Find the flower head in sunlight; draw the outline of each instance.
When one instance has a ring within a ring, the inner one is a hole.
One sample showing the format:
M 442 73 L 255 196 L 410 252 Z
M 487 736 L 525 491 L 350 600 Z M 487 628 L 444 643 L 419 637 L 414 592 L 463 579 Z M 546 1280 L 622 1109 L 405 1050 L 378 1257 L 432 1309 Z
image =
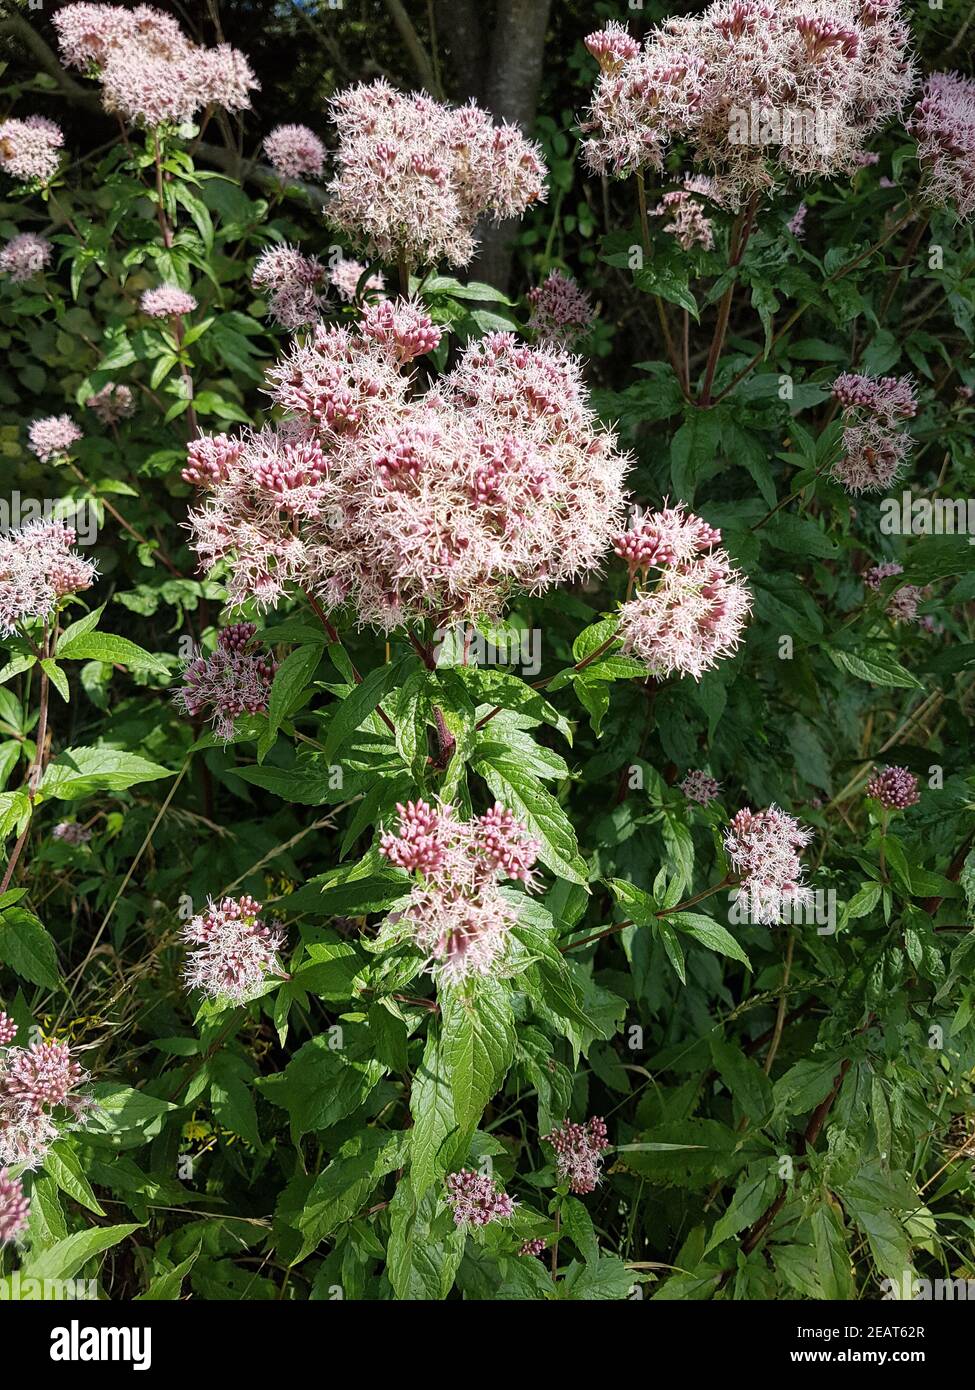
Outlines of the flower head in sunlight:
M 0 252 L 0 273 L 9 275 L 12 281 L 16 283 L 25 282 L 44 271 L 51 261 L 53 250 L 51 243 L 44 237 L 31 232 L 26 232 L 11 238 Z
M 282 924 L 277 921 L 266 922 L 261 915 L 263 906 L 247 895 L 237 899 L 227 897 L 217 901 L 210 899 L 205 912 L 194 917 L 182 928 L 181 937 L 188 949 L 184 977 L 188 989 L 197 989 L 210 998 L 228 1000 L 237 1004 L 246 1003 L 260 992 L 268 975 L 284 976 L 277 957 L 286 944 Z
M 45 117 L 31 115 L 22 120 L 11 118 L 0 121 L 0 169 L 21 181 L 47 183 L 57 171 L 59 164 L 59 152 L 65 141 L 60 127 Z
M 192 719 L 209 718 L 217 737 L 226 742 L 233 738 L 236 719 L 244 713 L 255 714 L 267 710 L 276 663 L 256 639 L 256 627 L 249 623 L 239 623 L 223 629 L 213 653 L 196 657 L 183 670 L 183 685 L 174 696 L 178 708 Z
M 496 127 L 488 113 L 473 103 L 457 109 L 437 102 L 423 93 L 400 93 L 383 79 L 345 89 L 332 98 L 329 111 L 338 131 L 337 173 L 329 185 L 328 219 L 352 240 L 383 261 L 419 267 L 445 260 L 456 266 L 466 265 L 475 253 L 474 226 L 480 216 L 491 214 L 498 220 L 518 216 L 545 196 L 544 180 L 546 172 L 539 147 L 506 122 Z
M 274 128 L 265 139 L 263 148 L 266 157 L 281 178 L 318 178 L 322 175 L 325 159 L 325 148 L 322 142 L 308 127 L 298 124 L 283 124 Z
M 89 1078 L 80 1065 L 72 1059 L 68 1045 L 55 1041 L 37 1041 L 26 1047 L 8 1047 L 0 1056 L 0 1165 L 15 1164 L 31 1169 L 42 1163 L 52 1145 L 88 1108 L 91 1099 L 82 1090 Z

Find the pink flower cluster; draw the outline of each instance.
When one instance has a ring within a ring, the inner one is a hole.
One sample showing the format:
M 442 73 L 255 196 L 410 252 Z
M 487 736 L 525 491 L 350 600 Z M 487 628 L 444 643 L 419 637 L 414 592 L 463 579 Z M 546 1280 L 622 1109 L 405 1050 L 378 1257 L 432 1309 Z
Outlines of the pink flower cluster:
M 0 253 L 0 273 L 8 274 L 13 282 L 18 283 L 24 282 L 43 271 L 50 262 L 53 251 L 51 243 L 45 238 L 30 231 L 16 236 L 7 242 Z
M 539 341 L 558 343 L 568 346 L 587 333 L 593 321 L 593 311 L 589 297 L 572 278 L 553 270 L 541 284 L 528 292 L 527 298 L 531 308 L 529 326 Z
M 787 227 L 790 233 L 799 241 L 803 240 L 805 236 L 805 225 L 808 212 L 807 206 L 805 202 L 801 202 L 792 217 L 787 223 Z
M 937 206 L 954 205 L 960 218 L 969 219 L 975 211 L 975 80 L 955 72 L 934 72 L 925 81 L 922 95 L 907 123 L 908 128 L 918 141 L 918 156 L 924 174 L 925 192 L 930 202 Z
M 103 424 L 110 426 L 133 415 L 136 407 L 132 390 L 128 385 L 109 382 L 86 400 L 85 404 Z
M 693 675 L 696 680 L 736 649 L 751 605 L 751 595 L 738 572 L 733 569 L 727 553 L 718 547 L 721 533 L 679 506 L 647 515 L 613 542 L 617 554 L 626 559 L 632 576 L 648 577 L 650 569 L 660 572 L 653 586 L 642 588 L 633 599 L 621 606 L 619 634 L 627 651 L 645 663 L 653 676 L 660 678 L 676 673 Z
M 10 118 L 0 122 L 0 169 L 23 182 L 48 182 L 58 170 L 59 152 L 64 143 L 63 133 L 55 123 L 39 115 L 31 115 L 22 120 Z
M 882 377 L 878 378 L 844 372 L 834 380 L 832 391 L 833 396 L 847 411 L 860 410 L 876 415 L 892 428 L 899 420 L 913 418 L 917 412 L 917 395 L 911 378 Z
M 716 798 L 720 791 L 720 783 L 703 771 L 693 770 L 688 772 L 679 787 L 687 799 L 706 805 Z
M 841 458 L 833 465 L 832 476 L 851 494 L 882 491 L 890 487 L 900 474 L 913 445 L 910 435 L 898 427 L 901 422 L 914 416 L 917 410 L 917 398 L 911 378 L 876 378 L 844 372 L 834 381 L 833 396 L 844 408 L 844 427 Z
M 798 854 L 811 840 L 813 834 L 792 817 L 773 805 L 766 810 L 756 812 L 744 807 L 732 820 L 724 838 L 724 847 L 731 865 L 740 878 L 739 899 L 746 898 L 751 920 L 769 925 L 778 921 L 783 910 L 789 903 L 804 901 L 810 892 L 802 883 L 803 868 Z
M 28 429 L 28 441 L 31 451 L 44 463 L 65 455 L 69 453 L 73 445 L 83 437 L 82 432 L 66 413 L 59 416 L 45 417 L 32 421 Z
M 555 1149 L 557 1174 L 560 1181 L 567 1181 L 571 1192 L 581 1196 L 592 1192 L 599 1183 L 604 1152 L 610 1148 L 607 1129 L 602 1117 L 592 1117 L 583 1125 L 568 1120 L 543 1138 Z
M 585 42 L 602 67 L 584 127 L 587 161 L 594 172 L 624 174 L 647 168 L 660 170 L 671 142 L 687 141 L 697 165 L 712 169 L 724 194 L 733 205 L 749 192 L 772 185 L 776 170 L 800 178 L 854 171 L 865 140 L 901 109 L 913 85 L 913 68 L 908 53 L 909 33 L 896 3 L 879 5 L 863 0 L 718 0 L 700 14 L 670 18 L 649 32 L 641 49 L 617 24 L 590 36 Z
M 546 1239 L 539 1237 L 524 1241 L 518 1251 L 518 1256 L 531 1256 L 540 1257 L 546 1249 Z
M 23 1234 L 26 1229 L 29 1215 L 29 1201 L 24 1193 L 21 1180 L 12 1176 L 7 1168 L 0 1168 L 0 1244 L 11 1241 Z
M 266 710 L 276 667 L 272 657 L 255 641 L 256 627 L 251 623 L 240 623 L 225 628 L 219 635 L 216 649 L 212 654 L 195 658 L 183 671 L 184 685 L 174 694 L 177 707 L 195 720 L 208 712 L 216 736 L 226 742 L 233 738 L 236 718 L 243 713 L 257 714 Z
M 188 949 L 184 978 L 188 989 L 198 989 L 207 997 L 243 1004 L 258 995 L 269 973 L 285 977 L 278 961 L 278 953 L 284 948 L 285 940 L 282 924 L 278 921 L 266 922 L 261 917 L 262 905 L 248 895 L 237 899 L 208 900 L 207 911 L 194 917 L 181 929 L 181 938 Z
M 89 1097 L 77 1092 L 90 1078 L 72 1059 L 67 1044 L 51 1041 L 32 1043 L 28 1048 L 8 1047 L 0 1055 L 0 1165 L 17 1164 L 32 1170 L 44 1159 L 51 1145 L 62 1133 L 66 1124 L 78 1120 L 90 1103 Z
M 928 595 L 928 590 L 910 584 L 906 584 L 899 587 L 890 597 L 886 606 L 886 613 L 894 623 L 913 623 L 917 621 L 917 610 L 919 605 Z M 866 570 L 862 576 L 866 586 L 876 592 L 886 579 L 903 572 L 903 567 L 895 562 L 886 562 Z
M 53 838 L 71 846 L 77 846 L 89 842 L 92 838 L 92 830 L 74 821 L 64 821 L 56 824 L 52 831 Z
M 879 589 L 882 583 L 888 578 L 903 573 L 903 566 L 895 562 L 885 562 L 867 569 L 863 574 L 863 580 L 866 586 L 875 591 Z
M 190 514 L 195 546 L 205 567 L 228 560 L 230 602 L 273 605 L 293 584 L 317 594 L 330 611 L 348 603 L 359 622 L 390 630 L 412 619 L 457 620 L 499 615 L 512 590 L 538 591 L 594 569 L 622 515 L 626 461 L 589 411 L 578 363 L 559 349 L 523 345 L 510 334 L 491 334 L 466 346 L 454 368 L 425 392 L 416 391 L 407 372 L 411 359 L 435 346 L 440 333 L 417 302 L 367 304 L 356 328 L 318 325 L 308 340 L 297 344 L 270 372 L 271 396 L 295 420 L 242 436 L 238 449 L 223 452 L 219 477 L 204 477 L 195 458 L 190 466 L 213 490 L 205 506 Z M 295 468 L 295 459 L 312 459 L 314 466 Z
M 308 127 L 298 124 L 283 124 L 274 128 L 264 140 L 264 152 L 275 171 L 283 179 L 312 177 L 320 177 L 323 171 L 325 159 L 325 148 L 322 142 Z
M 359 284 L 366 270 L 366 266 L 354 258 L 342 256 L 331 266 L 329 274 L 330 283 L 336 290 L 340 298 L 347 303 L 355 303 L 358 297 Z M 362 288 L 363 296 L 370 294 L 381 295 L 385 288 L 384 277 L 380 274 L 372 274 L 366 279 Z
M 494 1221 L 507 1219 L 512 1217 L 516 1202 L 502 1190 L 497 1189 L 491 1177 L 480 1174 L 473 1170 L 464 1169 L 446 1176 L 447 1197 L 456 1225 L 484 1226 Z
M 438 978 L 454 986 L 472 975 L 490 975 L 498 969 L 506 950 L 508 930 L 518 914 L 497 887 L 501 879 L 519 880 L 531 891 L 536 886 L 533 869 L 540 846 L 519 821 L 500 803 L 475 820 L 461 821 L 453 804 L 441 804 L 434 808 L 422 800 L 398 805 L 399 833 L 383 832 L 379 852 L 395 866 L 419 875 L 402 916 L 410 923 L 417 946 L 428 956 L 431 968 Z
M 329 105 L 338 133 L 337 174 L 328 186 L 331 197 L 326 212 L 332 224 L 386 263 L 405 262 L 408 266 L 432 265 L 444 259 L 457 266 L 467 265 L 475 252 L 474 225 L 480 216 L 491 213 L 498 220 L 522 215 L 531 204 L 543 198 L 546 170 L 539 148 L 508 122 L 495 127 L 489 114 L 474 104 L 454 109 L 420 93 L 402 94 L 381 79 L 341 91 Z
M 76 3 L 59 8 L 52 17 L 63 61 L 101 81 L 104 108 L 127 121 L 152 128 L 191 121 L 201 110 L 218 106 L 232 113 L 250 108 L 250 92 L 259 86 L 245 56 L 224 42 L 212 48 L 193 44 L 183 33 L 174 17 L 143 4 L 131 9 L 111 5 Z
M 669 219 L 663 228 L 665 232 L 674 237 L 683 250 L 689 251 L 698 246 L 705 250 L 712 250 L 714 243 L 713 225 L 707 214 L 703 198 L 720 205 L 722 200 L 719 190 L 713 179 L 703 176 L 695 176 L 685 179 L 683 188 L 665 193 L 654 213 Z
M 287 243 L 265 249 L 255 264 L 251 277 L 253 288 L 267 295 L 269 316 L 285 329 L 294 330 L 318 320 L 324 300 L 324 289 L 328 274 L 326 267 L 316 258 L 304 256 L 297 248 Z
M 865 787 L 866 795 L 876 800 L 886 809 L 905 809 L 917 803 L 920 799 L 918 778 L 905 767 L 897 766 L 885 766 L 872 777 Z
M 927 590 L 915 585 L 904 584 L 891 595 L 886 607 L 886 613 L 893 623 L 913 624 L 918 622 L 918 608 L 928 595 Z
M 60 522 L 42 520 L 30 523 L 19 530 L 0 535 L 0 634 L 10 634 L 21 623 L 48 618 L 62 597 L 89 589 L 96 579 L 96 564 L 83 558 L 72 549 L 76 540 L 76 531 Z
M 197 301 L 191 294 L 174 285 L 166 284 L 143 291 L 140 299 L 140 307 L 143 313 L 150 317 L 159 318 L 181 317 L 193 312 L 197 307 Z
M 18 1032 L 18 1026 L 15 1022 L 4 1010 L 0 1009 L 0 1047 L 5 1047 L 14 1041 Z

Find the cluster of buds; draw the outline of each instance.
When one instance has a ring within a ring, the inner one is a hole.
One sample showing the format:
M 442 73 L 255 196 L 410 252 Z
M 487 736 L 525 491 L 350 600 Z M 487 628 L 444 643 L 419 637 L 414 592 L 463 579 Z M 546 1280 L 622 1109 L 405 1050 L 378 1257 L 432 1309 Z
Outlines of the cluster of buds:
M 479 1174 L 475 1170 L 464 1169 L 448 1175 L 446 1179 L 447 1197 L 456 1226 L 465 1225 L 483 1227 L 495 1221 L 509 1219 L 513 1214 L 516 1202 L 502 1190 L 496 1187 L 491 1177 Z
M 36 1041 L 25 1047 L 2 1045 L 0 1052 L 0 1166 L 17 1164 L 29 1169 L 37 1167 L 46 1156 L 51 1146 L 72 1123 L 80 1119 L 90 1104 L 90 1097 L 80 1091 L 90 1077 L 73 1059 L 67 1045 L 56 1041 Z M 10 1020 L 0 1012 L 0 1036 L 12 1040 Z
M 874 774 L 867 784 L 865 790 L 867 796 L 875 800 L 886 810 L 903 810 L 917 803 L 920 799 L 918 778 L 905 767 L 897 766 L 886 766 Z
M 268 975 L 286 976 L 277 959 L 286 942 L 280 921 L 265 922 L 261 915 L 262 905 L 247 895 L 237 899 L 208 900 L 207 910 L 191 919 L 181 930 L 181 938 L 188 949 L 184 977 L 187 988 L 199 990 L 209 998 L 243 1004 L 259 994 Z
M 39 115 L 31 115 L 22 120 L 12 118 L 0 121 L 0 169 L 19 181 L 32 184 L 46 184 L 57 172 L 59 165 L 59 152 L 64 143 L 63 133 L 55 123 Z
M 718 548 L 721 533 L 679 505 L 646 515 L 614 541 L 616 553 L 627 561 L 632 581 L 640 576 L 645 584 L 653 571 L 656 580 L 621 607 L 619 633 L 626 651 L 644 662 L 652 675 L 661 678 L 675 673 L 692 675 L 697 679 L 736 649 L 751 605 L 750 593 L 724 550 Z
M 602 1117 L 592 1117 L 582 1125 L 568 1120 L 543 1138 L 555 1150 L 557 1175 L 560 1181 L 569 1183 L 569 1191 L 580 1196 L 591 1193 L 599 1182 L 604 1152 L 610 1148 L 607 1128 Z
M 26 1229 L 29 1215 L 29 1201 L 25 1195 L 21 1180 L 12 1176 L 8 1168 L 4 1167 L 0 1169 L 0 1244 L 14 1240 L 23 1234 Z
M 527 1256 L 540 1257 L 546 1249 L 546 1240 L 540 1236 L 523 1242 L 518 1252 L 518 1256 Z
M 646 34 L 642 47 L 617 23 L 588 36 L 585 43 L 601 67 L 584 127 L 586 160 L 593 172 L 623 175 L 647 169 L 661 170 L 674 143 L 685 142 L 697 167 L 711 171 L 730 206 L 737 206 L 752 192 L 770 187 L 780 175 L 802 178 L 855 173 L 867 138 L 900 111 L 913 86 L 913 67 L 908 51 L 910 35 L 895 3 L 880 7 L 865 0 L 759 0 L 717 0 L 698 14 L 669 18 Z
M 851 495 L 887 490 L 900 474 L 912 447 L 912 439 L 899 425 L 917 413 L 917 397 L 911 378 L 873 377 L 845 372 L 837 377 L 833 386 L 833 395 L 843 409 L 842 457 L 833 465 L 832 475 Z
M 203 566 L 227 562 L 229 603 L 271 606 L 296 587 L 314 595 L 329 612 L 347 606 L 357 622 L 390 631 L 410 621 L 497 620 L 515 590 L 537 593 L 595 570 L 622 518 L 627 460 L 589 408 L 579 362 L 557 347 L 523 344 L 510 333 L 491 333 L 465 346 L 452 369 L 420 391 L 411 364 L 438 345 L 441 332 L 417 300 L 367 302 L 355 326 L 318 325 L 270 369 L 271 396 L 287 419 L 243 434 L 235 450 L 224 443 L 195 441 L 184 477 L 205 487 L 208 495 L 189 518 Z M 296 453 L 325 465 L 295 472 L 289 460 Z
M 176 285 L 165 284 L 142 292 L 140 299 L 140 307 L 143 313 L 152 318 L 165 319 L 180 318 L 193 312 L 197 307 L 197 301 L 193 295 Z
M 402 915 L 409 921 L 415 941 L 436 977 L 454 986 L 472 975 L 486 976 L 495 973 L 505 954 L 509 929 L 517 915 L 510 902 L 499 892 L 498 883 L 504 879 L 519 881 L 530 891 L 535 887 L 534 867 L 540 845 L 504 806 L 497 804 L 487 813 L 470 821 L 460 820 L 455 806 L 443 803 L 434 808 L 422 800 L 398 806 L 398 834 L 382 833 L 379 852 L 394 865 L 418 876 Z
M 327 269 L 317 258 L 304 256 L 296 247 L 284 243 L 266 249 L 255 264 L 251 277 L 252 287 L 267 295 L 268 315 L 286 330 L 294 330 L 318 320 L 324 299 L 324 290 L 328 275 Z
M 918 143 L 918 156 L 924 176 L 925 193 L 929 202 L 936 206 L 953 205 L 961 219 L 969 219 L 975 211 L 975 80 L 955 72 L 935 72 L 926 79 L 922 95 L 907 124 Z
M 385 278 L 379 273 L 366 274 L 367 268 L 363 263 L 352 257 L 341 256 L 331 266 L 329 273 L 330 283 L 337 293 L 340 299 L 347 303 L 355 303 L 361 296 L 370 295 L 381 298 L 385 288 Z
M 588 332 L 594 317 L 589 297 L 572 278 L 553 270 L 542 283 L 528 292 L 527 298 L 531 308 L 529 327 L 540 341 L 560 343 L 568 347 Z
M 698 246 L 707 252 L 714 247 L 714 234 L 713 223 L 707 214 L 705 198 L 720 206 L 722 200 L 718 187 L 713 179 L 699 175 L 686 178 L 682 188 L 665 193 L 655 211 L 656 215 L 668 218 L 663 230 L 674 238 L 684 251 L 689 251 Z
M 687 799 L 705 806 L 717 797 L 720 791 L 720 783 L 703 771 L 693 770 L 688 772 L 679 787 Z
M 90 588 L 97 577 L 95 564 L 79 555 L 73 548 L 77 538 L 74 530 L 61 522 L 40 520 L 0 537 L 0 634 L 10 634 L 21 624 L 49 618 L 62 599 Z
M 0 274 L 9 275 L 12 282 L 21 283 L 29 280 L 44 271 L 50 262 L 53 252 L 52 244 L 44 237 L 32 232 L 25 232 L 14 237 L 7 242 L 0 253 Z
M 890 595 L 886 607 L 886 613 L 892 622 L 910 624 L 918 622 L 918 605 L 929 595 L 927 590 L 913 584 L 903 584 Z M 896 562 L 885 562 L 865 570 L 862 577 L 865 585 L 873 591 L 877 591 L 886 579 L 903 573 L 903 567 Z
M 812 839 L 812 832 L 774 805 L 762 812 L 744 808 L 732 819 L 724 838 L 724 848 L 740 882 L 739 896 L 746 896 L 752 920 L 769 925 L 779 921 L 783 908 L 808 898 L 809 890 L 802 884 L 803 868 L 798 854 Z
M 299 124 L 284 124 L 274 128 L 265 139 L 263 146 L 264 152 L 271 165 L 282 180 L 301 178 L 317 178 L 321 176 L 325 160 L 325 148 L 322 142 L 309 128 Z
M 236 719 L 242 714 L 258 714 L 267 709 L 276 666 L 271 656 L 256 640 L 256 626 L 251 623 L 238 623 L 221 630 L 214 653 L 197 657 L 184 668 L 183 685 L 174 696 L 177 707 L 195 721 L 207 714 L 218 738 L 226 742 L 233 739 Z
M 56 824 L 51 832 L 54 839 L 73 847 L 77 847 L 90 841 L 93 833 L 91 829 L 75 821 L 63 821 Z
M 41 462 L 59 461 L 68 455 L 75 444 L 83 438 L 83 433 L 67 414 L 40 418 L 31 422 L 28 428 L 28 443 L 31 450 Z
M 117 384 L 110 381 L 86 400 L 85 404 L 103 424 L 111 426 L 126 418 L 131 417 L 135 411 L 135 402 L 131 388 L 124 384 Z
M 209 48 L 191 43 L 173 17 L 148 5 L 129 7 L 87 3 L 71 3 L 57 10 L 53 18 L 63 62 L 100 81 L 104 108 L 128 122 L 153 129 L 192 121 L 201 111 L 219 108 L 236 113 L 250 107 L 250 92 L 259 86 L 244 54 L 224 42 Z
M 475 252 L 474 227 L 480 216 L 490 213 L 498 220 L 522 215 L 530 205 L 544 197 L 545 168 L 539 148 L 511 124 L 494 125 L 489 114 L 473 103 L 456 110 L 421 93 L 402 94 L 381 79 L 341 91 L 331 102 L 331 114 L 337 128 L 336 175 L 329 185 L 328 217 L 337 228 L 385 262 L 429 266 L 445 258 L 455 266 L 467 265 Z

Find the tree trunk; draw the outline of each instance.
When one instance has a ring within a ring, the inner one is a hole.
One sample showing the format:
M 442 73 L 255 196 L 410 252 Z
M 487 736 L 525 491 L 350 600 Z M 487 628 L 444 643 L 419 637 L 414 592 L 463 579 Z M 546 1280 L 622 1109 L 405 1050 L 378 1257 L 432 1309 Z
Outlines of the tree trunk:
M 517 124 L 530 136 L 534 122 L 543 67 L 544 47 L 551 0 L 497 0 L 483 17 L 473 0 L 440 0 L 437 11 L 439 36 L 447 56 L 459 99 L 477 99 L 497 118 Z M 486 220 L 479 229 L 479 248 L 475 263 L 477 275 L 503 291 L 507 289 L 510 276 L 513 243 L 520 221 L 514 219 L 499 224 Z

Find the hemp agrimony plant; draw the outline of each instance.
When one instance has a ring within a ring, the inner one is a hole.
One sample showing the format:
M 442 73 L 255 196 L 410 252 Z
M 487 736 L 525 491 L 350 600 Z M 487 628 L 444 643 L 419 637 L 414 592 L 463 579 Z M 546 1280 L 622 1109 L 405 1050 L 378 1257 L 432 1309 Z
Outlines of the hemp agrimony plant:
M 214 31 L 204 43 L 153 7 L 68 3 L 50 20 L 51 64 L 106 138 L 82 142 L 49 115 L 45 81 L 11 87 L 0 121 L 1 454 L 18 469 L 0 536 L 0 835 L 0 1235 L 3 1269 L 70 1279 L 84 1261 L 109 1296 L 390 1300 L 872 1299 L 923 1274 L 972 1269 L 972 1177 L 973 765 L 963 732 L 972 704 L 971 431 L 975 87 L 964 73 L 933 71 L 898 3 L 724 0 L 633 28 L 568 10 L 572 59 L 552 79 L 572 89 L 528 133 L 485 107 L 373 75 L 332 83 L 304 123 L 264 120 L 264 68 Z M 513 287 L 475 278 L 492 223 L 516 229 Z M 135 1261 L 102 1262 L 139 1230 Z M 443 83 L 434 32 L 429 87 Z

